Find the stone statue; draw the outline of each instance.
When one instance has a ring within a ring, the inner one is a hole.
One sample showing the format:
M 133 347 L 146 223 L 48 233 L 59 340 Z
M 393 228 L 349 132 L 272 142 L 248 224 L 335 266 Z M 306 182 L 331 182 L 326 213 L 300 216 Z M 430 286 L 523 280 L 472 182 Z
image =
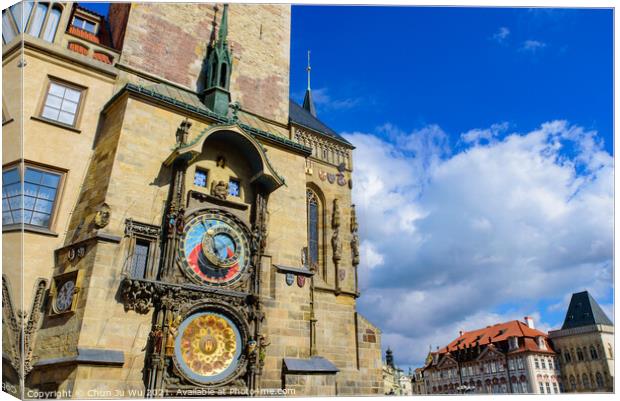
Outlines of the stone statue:
M 353 203 L 351 206 L 351 212 L 350 225 L 351 233 L 354 233 L 358 231 L 358 224 L 356 216 L 356 211 L 355 206 Z
M 340 241 L 339 232 L 340 231 L 336 230 L 333 233 L 332 238 L 333 258 L 334 261 L 339 261 L 341 258 L 341 246 Z
M 177 212 L 176 211 L 176 206 L 173 202 L 170 206 L 168 213 L 166 218 L 168 226 L 168 234 L 170 235 L 174 232 L 176 225 Z
M 181 317 L 177 316 L 173 321 L 171 316 L 168 331 L 168 335 L 166 340 L 165 351 L 165 356 L 170 356 L 174 355 L 174 346 L 175 338 L 178 332 L 178 327 L 181 322 Z
M 253 339 L 252 339 L 248 341 L 246 352 L 251 371 L 256 369 L 256 365 L 258 361 L 258 353 L 257 342 Z
M 265 336 L 261 335 L 259 338 L 258 351 L 259 364 L 261 368 L 264 366 L 264 362 L 266 357 L 266 349 L 270 344 L 270 343 Z
M 185 145 L 187 142 L 188 136 L 188 132 L 192 124 L 186 117 L 181 123 L 178 129 L 177 130 L 176 135 L 177 145 Z
M 359 237 L 355 231 L 352 236 L 351 244 L 352 258 L 352 264 L 355 266 L 359 265 L 360 260 L 359 247 Z
M 154 353 L 160 353 L 161 351 L 163 339 L 163 331 L 162 331 L 160 326 L 156 325 L 150 335 L 153 346 Z
M 218 184 L 214 184 L 212 188 L 212 195 L 219 199 L 226 200 L 228 195 L 229 187 L 228 183 L 227 183 L 223 181 L 220 181 L 216 183 Z
M 95 226 L 100 229 L 100 228 L 104 228 L 109 222 L 110 218 L 111 210 L 110 206 L 105 203 L 103 203 L 98 209 L 95 216 L 94 221 Z
M 339 202 L 337 198 L 333 200 L 332 228 L 337 229 L 340 225 L 340 211 Z
M 183 207 L 181 207 L 178 212 L 176 218 L 175 227 L 176 225 L 176 230 L 178 235 L 182 235 L 183 234 L 184 226 L 184 212 L 185 212 Z

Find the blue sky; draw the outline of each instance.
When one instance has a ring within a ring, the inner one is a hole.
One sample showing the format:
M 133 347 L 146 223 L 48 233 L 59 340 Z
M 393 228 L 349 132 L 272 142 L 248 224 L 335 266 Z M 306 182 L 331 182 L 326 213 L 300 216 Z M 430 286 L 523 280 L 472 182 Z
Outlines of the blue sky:
M 339 131 L 364 130 L 390 122 L 407 130 L 438 122 L 453 139 L 464 130 L 505 120 L 520 129 L 530 129 L 539 125 L 541 119 L 566 119 L 597 131 L 605 138 L 608 151 L 612 152 L 612 11 L 608 10 L 482 8 L 295 6 L 292 13 L 291 64 L 291 91 L 298 101 L 305 86 L 306 49 L 312 50 L 313 84 L 314 89 L 328 88 L 330 98 L 342 101 L 351 100 L 342 107 L 322 110 L 321 116 Z M 540 46 L 526 47 L 527 40 L 539 42 Z M 503 40 L 499 34 L 502 28 L 509 30 Z M 344 108 L 352 103 L 357 107 Z
M 613 13 L 605 9 L 570 9 L 293 6 L 292 11 L 290 97 L 301 103 L 306 85 L 306 52 L 311 49 L 313 93 L 320 118 L 356 145 L 353 197 L 360 217 L 361 250 L 360 281 L 362 292 L 358 309 L 383 330 L 382 346 L 394 348 L 396 362 L 403 367 L 420 366 L 429 347 L 443 346 L 457 336 L 458 332 L 531 315 L 542 331 L 561 327 L 571 293 L 589 289 L 613 320 Z M 88 4 L 90 8 L 105 15 L 107 6 Z
M 460 329 L 468 330 L 533 314 L 538 327 L 544 331 L 561 326 L 571 293 L 589 289 L 611 316 L 613 297 L 612 270 L 613 224 L 613 15 L 611 10 L 565 9 L 297 6 L 292 11 L 291 64 L 291 95 L 301 102 L 306 84 L 306 51 L 311 49 L 313 89 L 320 118 L 356 145 L 354 198 L 361 216 L 362 253 L 360 310 L 383 329 L 383 348 L 393 347 L 396 361 L 403 366 L 420 366 L 429 346 L 442 346 L 457 336 Z

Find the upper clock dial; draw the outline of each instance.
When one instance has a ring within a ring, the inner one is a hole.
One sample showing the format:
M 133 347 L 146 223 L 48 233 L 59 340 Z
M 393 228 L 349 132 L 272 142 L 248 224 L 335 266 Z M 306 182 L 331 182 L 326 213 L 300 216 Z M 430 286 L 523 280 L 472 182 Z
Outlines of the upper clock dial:
M 208 213 L 194 218 L 186 225 L 184 235 L 181 244 L 181 254 L 183 261 L 183 265 L 192 278 L 196 281 L 213 285 L 229 285 L 238 280 L 247 267 L 249 260 L 249 251 L 248 240 L 242 228 L 233 220 L 225 216 L 215 213 Z

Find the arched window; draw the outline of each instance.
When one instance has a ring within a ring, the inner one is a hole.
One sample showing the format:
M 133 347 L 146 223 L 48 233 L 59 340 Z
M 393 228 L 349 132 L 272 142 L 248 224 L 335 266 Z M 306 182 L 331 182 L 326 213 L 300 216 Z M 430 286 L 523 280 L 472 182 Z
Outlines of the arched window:
M 589 388 L 590 386 L 590 384 L 588 376 L 584 373 L 582 376 L 582 384 L 585 389 Z
M 584 359 L 584 355 L 581 348 L 577 348 L 577 357 L 578 361 L 583 361 Z
M 226 64 L 222 64 L 221 66 L 220 75 L 220 81 L 219 86 L 223 88 L 226 88 L 227 78 L 227 66 Z
M 321 253 L 320 249 L 321 245 L 322 212 L 321 203 L 317 194 L 312 189 L 307 189 L 307 202 L 308 242 L 307 252 L 308 266 L 315 271 L 322 273 L 321 268 Z
M 572 362 L 571 361 L 571 356 L 569 351 L 567 350 L 564 354 L 564 358 L 566 363 Z
M 590 353 L 591 359 L 595 360 L 598 359 L 598 354 L 596 348 L 594 346 L 590 346 Z
M 577 386 L 576 385 L 576 381 L 574 376 L 572 374 L 569 379 L 570 386 L 572 391 L 575 391 Z
M 597 388 L 602 388 L 604 387 L 604 383 L 603 378 L 600 372 L 597 372 L 595 376 L 596 378 L 596 384 Z

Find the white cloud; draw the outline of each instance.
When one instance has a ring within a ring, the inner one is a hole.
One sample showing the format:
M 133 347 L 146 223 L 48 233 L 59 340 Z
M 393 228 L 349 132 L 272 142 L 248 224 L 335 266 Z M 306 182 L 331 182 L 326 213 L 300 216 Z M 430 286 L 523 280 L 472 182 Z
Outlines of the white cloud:
M 510 30 L 506 27 L 500 27 L 498 31 L 492 35 L 492 39 L 500 43 L 504 42 L 509 35 L 510 34 Z
M 530 52 L 534 53 L 546 47 L 547 45 L 546 43 L 541 41 L 535 40 L 527 40 L 523 42 L 521 49 L 523 51 Z
M 313 89 L 312 94 L 314 102 L 317 107 L 322 107 L 326 109 L 341 110 L 350 109 L 356 106 L 361 102 L 361 98 L 352 98 L 336 99 L 331 96 L 327 88 L 321 88 L 317 89 Z
M 596 133 L 561 121 L 551 121 L 530 132 L 498 136 L 508 128 L 504 123 L 466 132 L 461 138 L 466 148 L 453 155 L 446 134 L 435 124 L 407 134 L 389 123 L 379 129 L 381 137 L 359 132 L 344 135 L 358 148 L 354 151 L 355 183 L 353 194 L 359 216 L 363 258 L 360 267 L 360 310 L 384 331 L 384 346 L 391 345 L 400 364 L 421 364 L 430 344 L 442 346 L 455 337 L 460 329 L 473 329 L 487 324 L 537 315 L 537 328 L 552 328 L 550 323 L 540 321 L 536 307 L 539 300 L 565 304 L 571 293 L 589 289 L 595 298 L 606 296 L 612 284 L 613 208 L 613 158 L 605 151 Z M 566 310 L 558 305 L 561 315 Z
M 466 132 L 461 134 L 461 140 L 467 143 L 479 143 L 484 140 L 484 141 L 489 142 L 493 141 L 499 134 L 507 130 L 510 125 L 506 122 L 495 124 L 491 125 L 491 127 L 484 129 L 472 129 Z

